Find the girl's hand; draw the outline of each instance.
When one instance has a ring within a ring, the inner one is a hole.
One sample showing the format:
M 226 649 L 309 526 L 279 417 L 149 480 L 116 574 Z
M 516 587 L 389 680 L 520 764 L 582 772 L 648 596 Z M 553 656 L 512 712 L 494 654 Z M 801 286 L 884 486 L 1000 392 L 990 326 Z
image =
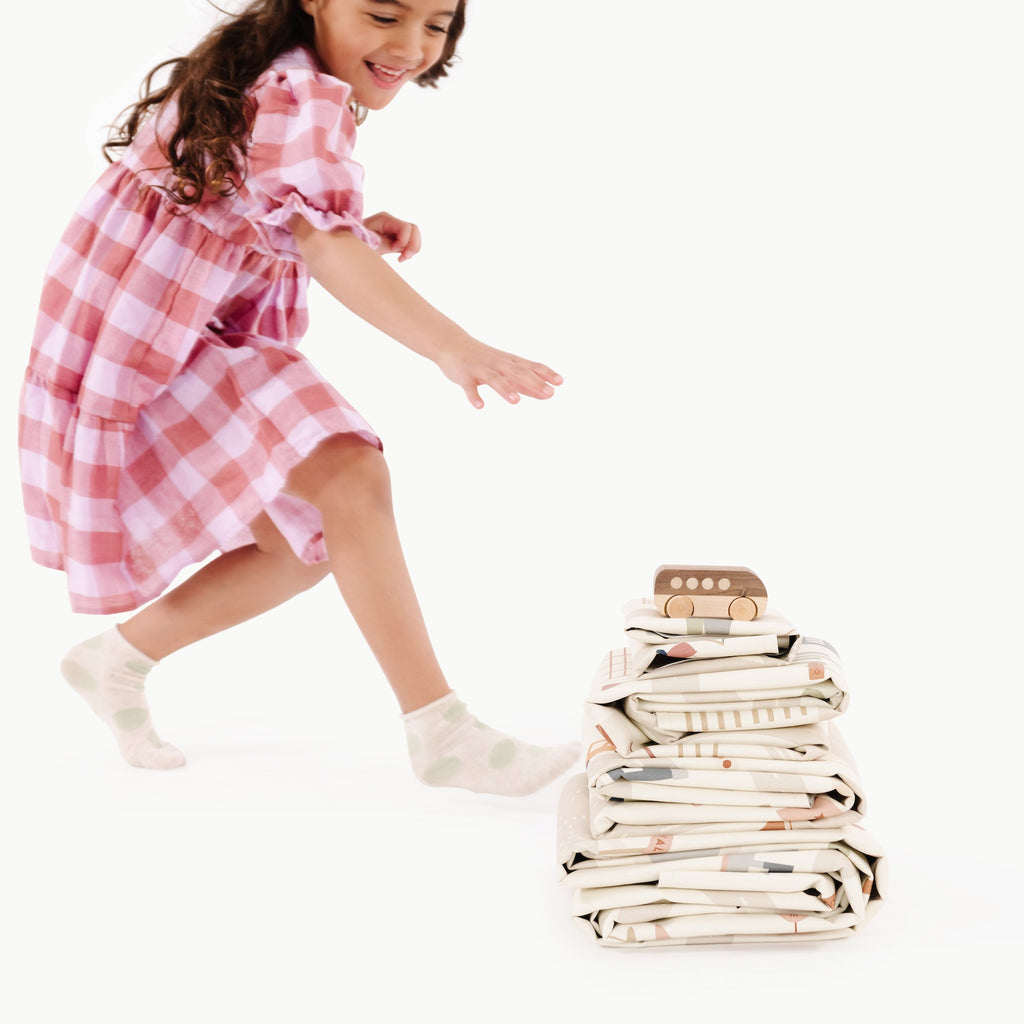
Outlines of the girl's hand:
M 435 361 L 445 375 L 464 390 L 468 399 L 475 408 L 483 408 L 484 403 L 477 389 L 482 385 L 487 385 L 508 402 L 516 404 L 522 395 L 539 399 L 550 398 L 554 393 L 554 386 L 563 383 L 562 377 L 547 366 L 488 346 L 467 335 L 449 343 Z
M 364 219 L 363 223 L 365 227 L 379 235 L 382 241 L 376 252 L 380 254 L 399 253 L 399 262 L 404 262 L 420 251 L 421 245 L 421 237 L 419 229 L 415 224 L 403 221 L 385 212 L 381 212 Z
M 460 386 L 476 409 L 484 406 L 477 388 L 485 384 L 510 403 L 516 404 L 522 395 L 545 400 L 554 394 L 553 385 L 562 384 L 562 378 L 547 366 L 484 345 L 423 299 L 385 259 L 347 230 L 316 231 L 301 214 L 294 214 L 289 223 L 301 255 L 312 277 L 353 313 L 418 354 L 433 361 L 449 379 Z M 388 223 L 404 225 L 386 214 L 377 214 L 366 225 L 379 232 Z M 405 247 L 414 251 L 419 247 L 418 233 L 412 225 L 404 226 L 411 229 Z M 396 235 L 393 251 L 403 251 Z

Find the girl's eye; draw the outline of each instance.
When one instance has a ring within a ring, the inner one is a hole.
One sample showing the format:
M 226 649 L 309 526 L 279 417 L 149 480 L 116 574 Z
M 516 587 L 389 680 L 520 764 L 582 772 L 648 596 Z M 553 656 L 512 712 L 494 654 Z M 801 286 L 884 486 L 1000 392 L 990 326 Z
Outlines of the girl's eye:
M 397 24 L 398 18 L 370 13 L 371 19 L 377 24 L 384 26 L 388 26 Z M 449 31 L 448 26 L 432 24 L 426 26 L 428 31 L 434 34 L 442 35 L 446 36 Z

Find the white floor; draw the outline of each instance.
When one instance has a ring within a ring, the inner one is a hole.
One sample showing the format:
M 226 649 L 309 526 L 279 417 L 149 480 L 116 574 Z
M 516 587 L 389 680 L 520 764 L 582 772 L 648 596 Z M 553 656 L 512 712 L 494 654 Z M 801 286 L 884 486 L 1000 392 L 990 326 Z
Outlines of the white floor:
M 109 1022 L 336 1021 L 377 1008 L 378 1019 L 519 1020 L 678 1012 L 735 1020 L 785 1021 L 815 1007 L 841 1023 L 896 1009 L 939 1020 L 991 1010 L 1010 989 L 1020 946 L 1009 916 L 1016 869 L 1006 827 L 1010 756 L 998 747 L 972 759 L 970 729 L 954 745 L 928 739 L 947 714 L 909 715 L 905 723 L 867 720 L 887 698 L 866 691 L 894 685 L 890 671 L 862 672 L 845 728 L 869 789 L 868 825 L 887 848 L 892 882 L 887 904 L 868 928 L 848 941 L 798 945 L 615 952 L 592 944 L 569 920 L 568 893 L 557 886 L 553 830 L 560 783 L 527 799 L 509 800 L 420 787 L 406 767 L 400 726 L 383 685 L 345 626 L 340 630 L 348 670 L 330 665 L 327 640 L 307 640 L 287 655 L 279 633 L 302 636 L 301 618 L 335 598 L 326 588 L 276 617 L 168 659 L 150 685 L 154 715 L 161 732 L 188 752 L 189 765 L 167 774 L 130 769 L 119 760 L 105 731 L 56 676 L 34 661 L 43 645 L 19 645 L 18 677 L 26 684 L 7 691 L 0 760 L 4 784 L 3 928 L 9 939 L 0 1004 L 20 1024 L 77 1018 L 87 1007 Z M 571 736 L 577 711 L 560 682 L 545 716 L 509 700 L 510 670 L 498 667 L 505 697 L 481 691 L 475 705 L 492 720 L 540 742 Z M 54 629 L 51 660 L 81 619 Z M 522 686 L 537 702 L 551 682 L 533 679 Z M 581 696 L 589 669 L 576 682 Z

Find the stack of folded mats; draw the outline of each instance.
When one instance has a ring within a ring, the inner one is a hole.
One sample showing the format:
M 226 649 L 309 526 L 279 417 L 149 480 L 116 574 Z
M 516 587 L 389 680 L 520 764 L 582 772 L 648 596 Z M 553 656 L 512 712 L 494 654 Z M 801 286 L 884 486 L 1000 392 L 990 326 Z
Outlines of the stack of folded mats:
M 627 648 L 610 652 L 597 671 L 584 710 L 585 773 L 569 779 L 559 806 L 558 851 L 563 883 L 572 889 L 572 915 L 603 945 L 627 947 L 697 943 L 813 940 L 846 937 L 875 912 L 884 888 L 885 862 L 874 838 L 859 825 L 866 806 L 853 762 L 834 721 L 847 707 L 848 697 L 838 654 L 827 642 L 799 635 L 788 622 L 770 611 L 753 621 L 665 618 L 649 600 L 626 605 Z

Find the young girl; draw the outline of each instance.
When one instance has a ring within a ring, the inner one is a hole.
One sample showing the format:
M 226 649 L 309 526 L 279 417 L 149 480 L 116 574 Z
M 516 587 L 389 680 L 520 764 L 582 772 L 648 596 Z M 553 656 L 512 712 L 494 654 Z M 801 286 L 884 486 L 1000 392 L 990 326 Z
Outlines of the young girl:
M 550 397 L 561 378 L 548 367 L 484 345 L 425 302 L 381 257 L 411 258 L 421 247 L 417 226 L 383 213 L 362 217 L 361 168 L 351 159 L 356 126 L 368 110 L 382 110 L 408 81 L 430 86 L 446 75 L 464 25 L 465 0 L 255 0 L 172 65 L 167 87 L 147 90 L 106 147 L 123 151 L 97 181 L 67 230 L 49 267 L 21 405 L 20 434 L 25 499 L 33 558 L 66 573 L 73 610 L 101 614 L 129 611 L 157 598 L 121 624 L 71 649 L 62 662 L 63 675 L 114 733 L 124 759 L 138 767 L 174 768 L 186 759 L 154 732 L 143 690 L 147 674 L 159 659 L 267 610 L 331 574 L 399 700 L 415 773 L 424 783 L 513 795 L 534 792 L 572 766 L 576 746 L 537 749 L 478 723 L 450 689 L 432 649 L 396 534 L 386 464 L 374 431 L 295 349 L 307 326 L 306 289 L 310 275 L 357 315 L 433 362 L 481 408 L 481 384 L 509 400 Z M 216 551 L 223 552 L 170 591 L 175 575 Z M 402 623 L 402 643 L 394 644 L 394 623 Z

